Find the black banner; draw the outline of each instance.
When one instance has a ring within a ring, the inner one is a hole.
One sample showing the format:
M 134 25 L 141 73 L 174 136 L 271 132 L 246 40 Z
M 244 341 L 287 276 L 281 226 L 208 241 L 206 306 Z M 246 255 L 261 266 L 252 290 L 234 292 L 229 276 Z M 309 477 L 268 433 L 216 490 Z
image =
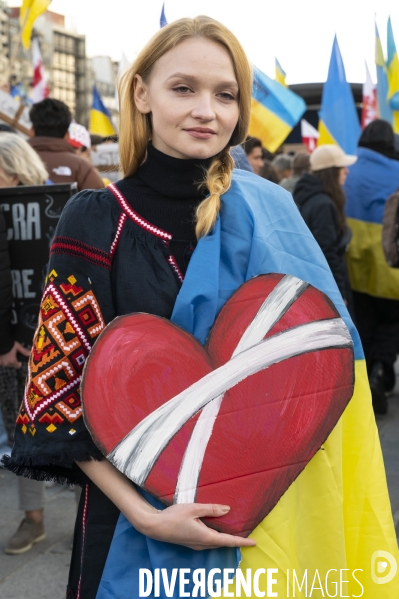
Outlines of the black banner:
M 7 237 L 8 241 L 12 276 L 14 301 L 13 309 L 14 338 L 25 346 L 30 347 L 37 324 L 40 304 L 49 256 L 49 250 L 62 210 L 69 198 L 77 192 L 77 183 L 69 184 L 34 186 L 21 186 L 0 188 L 0 203 L 7 225 Z

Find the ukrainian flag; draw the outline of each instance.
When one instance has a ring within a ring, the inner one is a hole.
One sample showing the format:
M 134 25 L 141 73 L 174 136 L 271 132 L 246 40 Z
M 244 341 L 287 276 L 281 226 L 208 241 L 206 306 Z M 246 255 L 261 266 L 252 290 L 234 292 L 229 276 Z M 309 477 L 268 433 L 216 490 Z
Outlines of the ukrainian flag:
M 377 75 L 377 94 L 378 110 L 380 118 L 386 120 L 392 124 L 392 111 L 387 101 L 388 91 L 388 85 L 387 70 L 381 42 L 377 26 L 375 23 L 375 33 L 376 37 L 375 42 L 375 60 Z
M 399 161 L 393 160 L 366 148 L 358 148 L 357 152 L 358 160 L 350 169 L 345 185 L 347 223 L 352 231 L 353 235 L 347 256 L 348 268 L 352 290 L 382 298 L 399 300 L 399 270 L 389 267 L 384 257 L 381 238 L 382 232 L 382 221 L 386 202 L 389 196 L 399 188 Z
M 394 38 L 391 20 L 389 17 L 388 22 L 387 40 L 388 50 L 387 72 L 388 86 L 387 98 L 393 115 L 391 122 L 393 126 L 395 133 L 399 133 L 399 60 Z
M 345 69 L 336 36 L 335 35 L 330 62 L 327 80 L 323 88 L 321 109 L 319 115 L 319 130 L 320 136 L 317 145 L 334 144 L 339 145 L 347 154 L 354 154 L 361 131 L 358 117 L 351 89 L 346 79 Z
M 100 135 L 104 137 L 117 134 L 111 120 L 111 115 L 109 111 L 105 106 L 97 89 L 96 86 L 93 86 L 93 102 L 90 115 L 90 124 L 89 129 L 90 133 Z
M 249 134 L 260 139 L 264 147 L 271 152 L 275 152 L 284 141 L 300 119 L 306 110 L 306 105 L 303 99 L 299 96 L 272 79 L 258 69 L 254 69 L 254 81 L 252 95 L 251 116 L 249 130 Z
M 285 87 L 287 87 L 286 80 L 286 73 L 281 66 L 276 57 L 275 60 L 275 80 L 279 83 Z
M 27 49 L 29 49 L 30 45 L 32 31 L 35 20 L 44 12 L 46 11 L 52 0 L 23 0 L 20 12 L 20 16 L 21 38 L 23 46 Z

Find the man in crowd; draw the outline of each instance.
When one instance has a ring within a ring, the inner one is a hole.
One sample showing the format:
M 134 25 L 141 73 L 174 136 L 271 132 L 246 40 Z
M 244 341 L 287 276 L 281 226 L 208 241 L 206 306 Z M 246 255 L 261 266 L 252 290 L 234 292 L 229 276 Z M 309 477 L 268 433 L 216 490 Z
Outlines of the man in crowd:
M 28 142 L 39 155 L 45 164 L 52 182 L 56 184 L 77 182 L 79 191 L 83 189 L 100 189 L 104 186 L 99 174 L 92 164 L 84 158 L 76 154 L 73 148 L 68 142 L 68 131 L 72 118 L 69 108 L 61 101 L 51 98 L 47 98 L 33 105 L 30 111 L 30 117 L 32 124 L 32 136 Z
M 254 173 L 259 174 L 263 166 L 263 159 L 262 144 L 259 138 L 252 137 L 248 137 L 244 143 L 244 148 L 248 159 L 252 167 Z
M 296 185 L 303 173 L 309 172 L 310 166 L 310 155 L 306 152 L 302 152 L 295 155 L 292 162 L 292 176 L 281 180 L 280 185 L 285 189 L 292 194 Z
M 284 179 L 289 179 L 292 175 L 292 160 L 290 156 L 286 154 L 279 154 L 273 159 L 272 163 L 277 175 L 280 185 Z

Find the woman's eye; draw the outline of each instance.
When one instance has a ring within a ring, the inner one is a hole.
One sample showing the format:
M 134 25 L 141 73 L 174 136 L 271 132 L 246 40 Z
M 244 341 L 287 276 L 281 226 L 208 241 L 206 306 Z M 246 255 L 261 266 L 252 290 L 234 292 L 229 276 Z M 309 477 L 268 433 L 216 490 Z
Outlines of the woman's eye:
M 227 92 L 223 92 L 219 94 L 219 98 L 220 96 L 223 100 L 227 100 L 231 101 L 236 99 L 235 98 L 233 94 Z
M 179 86 L 174 88 L 173 87 L 173 92 L 174 91 L 185 94 L 191 91 L 187 86 Z

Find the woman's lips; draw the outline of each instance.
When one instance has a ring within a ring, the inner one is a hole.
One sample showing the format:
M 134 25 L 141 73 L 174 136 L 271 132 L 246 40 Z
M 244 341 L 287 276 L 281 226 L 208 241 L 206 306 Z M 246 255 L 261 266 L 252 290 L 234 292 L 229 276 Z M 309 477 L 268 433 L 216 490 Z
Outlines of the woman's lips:
M 192 128 L 188 129 L 185 129 L 185 131 L 195 138 L 204 139 L 208 139 L 212 137 L 215 133 L 216 132 L 211 129 L 203 128 Z

